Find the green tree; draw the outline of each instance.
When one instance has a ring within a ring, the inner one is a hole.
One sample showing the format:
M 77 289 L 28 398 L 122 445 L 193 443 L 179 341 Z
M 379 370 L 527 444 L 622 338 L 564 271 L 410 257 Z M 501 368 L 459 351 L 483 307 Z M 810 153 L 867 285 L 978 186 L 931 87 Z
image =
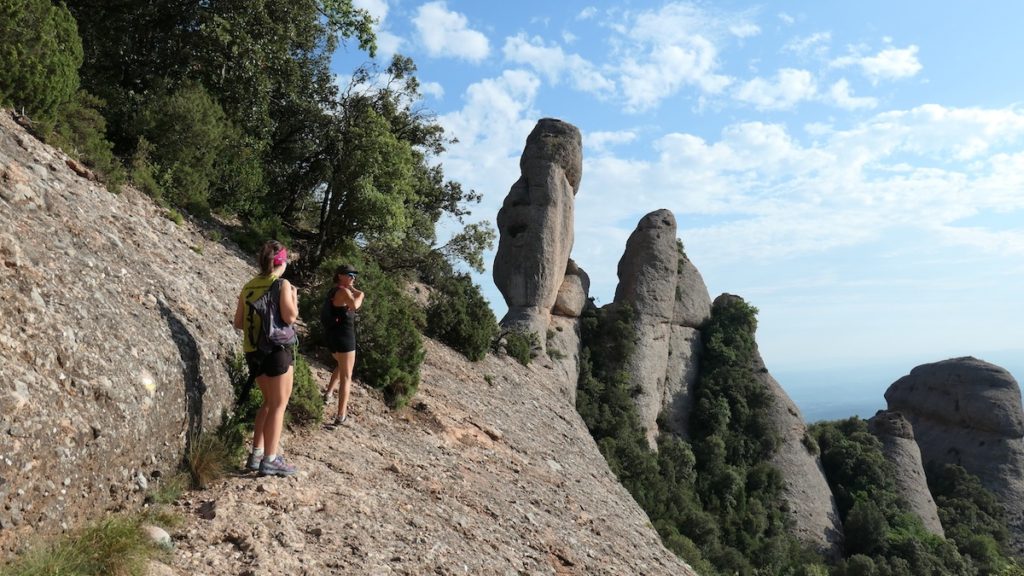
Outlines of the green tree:
M 261 182 L 260 166 L 256 158 L 246 146 L 246 139 L 227 117 L 218 103 L 198 84 L 189 84 L 176 91 L 150 100 L 140 113 L 137 122 L 137 132 L 152 146 L 148 155 L 164 198 L 173 205 L 204 213 L 209 210 L 211 197 L 218 199 L 220 206 L 230 206 L 236 198 L 250 197 Z
M 47 142 L 59 147 L 71 156 L 77 158 L 96 171 L 112 191 L 117 191 L 125 177 L 125 171 L 119 159 L 114 155 L 111 144 L 106 138 L 106 121 L 101 112 L 103 102 L 83 90 L 79 90 L 76 95 L 60 107 L 51 132 L 45 136 Z
M 440 340 L 460 352 L 472 361 L 478 361 L 485 356 L 498 332 L 497 321 L 479 287 L 473 283 L 470 277 L 464 274 L 454 274 L 447 277 L 442 277 L 433 287 L 426 313 L 426 328 L 427 334 Z
M 83 51 L 75 20 L 65 6 L 45 0 L 0 0 L 0 75 L 0 105 L 12 105 L 23 110 L 34 118 L 47 124 L 55 120 L 59 106 L 72 99 L 79 85 L 78 70 L 83 60 Z

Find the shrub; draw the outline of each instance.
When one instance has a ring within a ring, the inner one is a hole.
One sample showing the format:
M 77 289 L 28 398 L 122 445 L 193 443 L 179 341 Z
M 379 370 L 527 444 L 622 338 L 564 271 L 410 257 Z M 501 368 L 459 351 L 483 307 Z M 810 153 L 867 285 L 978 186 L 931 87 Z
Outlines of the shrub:
M 186 470 L 191 477 L 191 488 L 203 489 L 213 482 L 225 476 L 227 472 L 236 465 L 237 453 L 229 443 L 228 439 L 218 433 L 204 432 L 195 437 L 190 438 L 187 445 L 184 460 Z
M 471 361 L 477 361 L 483 358 L 498 332 L 497 322 L 489 305 L 479 289 L 465 273 L 443 278 L 434 287 L 426 312 L 426 333 L 460 352 Z
M 72 98 L 79 85 L 78 70 L 83 61 L 83 50 L 75 19 L 63 4 L 56 4 L 47 0 L 0 0 L 0 75 L 0 105 L 11 105 L 23 109 L 37 120 L 48 124 L 55 119 L 60 106 Z
M 45 138 L 47 142 L 60 148 L 73 157 L 77 158 L 95 171 L 111 192 L 118 192 L 125 179 L 125 171 L 119 160 L 113 153 L 113 146 L 106 138 L 106 120 L 100 112 L 103 101 L 83 90 L 79 90 L 76 95 L 61 107 L 52 130 Z
M 536 334 L 531 332 L 513 331 L 508 331 L 503 335 L 504 347 L 506 353 L 524 366 L 528 366 L 533 356 L 533 351 L 539 344 L 539 340 Z
M 279 216 L 273 216 L 259 217 L 251 220 L 240 230 L 232 234 L 232 238 L 244 252 L 254 255 L 268 238 L 274 238 L 286 245 L 290 244 L 291 239 L 287 228 Z
M 25 554 L 0 568 L 0 576 L 75 575 L 107 574 L 118 575 L 144 575 L 148 560 L 158 556 L 164 552 L 146 536 L 140 528 L 145 519 L 141 516 L 114 516 L 87 526 L 64 536 L 54 543 L 31 549 Z
M 359 352 L 356 363 L 356 373 L 364 383 L 384 391 L 387 403 L 394 408 L 402 407 L 414 394 L 419 384 L 419 370 L 425 354 L 420 330 L 425 322 L 422 312 L 412 300 L 400 287 L 400 281 L 386 275 L 370 262 L 360 264 L 360 289 L 367 294 L 357 319 L 357 344 Z
M 308 362 L 296 349 L 295 354 L 294 377 L 293 391 L 287 409 L 287 415 L 290 423 L 305 426 L 318 423 L 322 420 L 323 410 L 323 402 L 318 384 L 313 377 Z
M 151 161 L 152 150 L 153 146 L 146 138 L 141 137 L 138 141 L 130 162 L 129 176 L 132 181 L 142 192 L 159 201 L 163 199 L 163 187 L 157 180 L 156 170 Z
M 184 222 L 184 218 L 181 213 L 176 210 L 172 208 L 167 210 L 166 217 L 177 225 L 181 226 Z

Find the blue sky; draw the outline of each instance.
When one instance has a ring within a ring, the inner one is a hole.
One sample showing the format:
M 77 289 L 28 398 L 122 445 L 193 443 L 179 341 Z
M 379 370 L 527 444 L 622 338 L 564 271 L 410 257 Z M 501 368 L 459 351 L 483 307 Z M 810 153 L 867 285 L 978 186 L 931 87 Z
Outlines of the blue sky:
M 518 174 L 518 160 L 527 135 L 540 117 L 557 117 L 579 126 L 584 138 L 584 171 L 576 206 L 574 259 L 588 272 L 599 305 L 611 300 L 617 280 L 615 270 L 628 236 L 644 213 L 664 207 L 675 212 L 687 254 L 702 273 L 713 298 L 724 291 L 740 295 L 759 309 L 758 343 L 772 373 L 826 368 L 843 373 L 877 363 L 906 362 L 906 371 L 918 364 L 960 355 L 1023 355 L 1024 301 L 1024 80 L 1018 61 L 1024 51 L 1018 24 L 1024 20 L 1024 3 L 1012 2 L 677 2 L 469 1 L 355 0 L 378 18 L 379 60 L 385 63 L 396 50 L 415 59 L 423 87 L 423 103 L 458 141 L 440 158 L 447 175 L 484 195 L 471 220 L 494 221 L 498 208 Z M 334 67 L 340 83 L 365 56 L 351 46 L 338 53 Z M 477 278 L 500 318 L 506 308 L 488 273 Z

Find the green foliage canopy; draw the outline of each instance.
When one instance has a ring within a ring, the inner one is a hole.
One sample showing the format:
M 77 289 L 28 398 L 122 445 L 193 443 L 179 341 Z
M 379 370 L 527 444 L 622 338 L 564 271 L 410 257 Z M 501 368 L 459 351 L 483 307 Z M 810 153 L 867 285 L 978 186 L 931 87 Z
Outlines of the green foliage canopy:
M 59 107 L 72 98 L 79 86 L 78 69 L 83 60 L 83 50 L 75 20 L 65 6 L 45 0 L 0 0 L 0 75 L 0 105 L 12 105 L 23 110 L 35 119 L 47 123 L 54 121 Z

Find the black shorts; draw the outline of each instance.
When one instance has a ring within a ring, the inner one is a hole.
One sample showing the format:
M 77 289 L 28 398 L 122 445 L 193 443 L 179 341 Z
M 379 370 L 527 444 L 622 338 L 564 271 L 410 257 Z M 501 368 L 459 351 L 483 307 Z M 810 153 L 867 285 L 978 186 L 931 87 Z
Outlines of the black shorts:
M 282 375 L 286 373 L 293 363 L 292 351 L 290 347 L 284 347 L 270 353 L 266 353 L 258 351 L 251 352 L 244 354 L 250 375 L 257 377 L 262 376 L 274 377 Z
M 327 341 L 328 347 L 331 353 L 344 353 L 356 351 L 355 332 L 351 327 L 343 327 L 329 330 L 327 334 Z

